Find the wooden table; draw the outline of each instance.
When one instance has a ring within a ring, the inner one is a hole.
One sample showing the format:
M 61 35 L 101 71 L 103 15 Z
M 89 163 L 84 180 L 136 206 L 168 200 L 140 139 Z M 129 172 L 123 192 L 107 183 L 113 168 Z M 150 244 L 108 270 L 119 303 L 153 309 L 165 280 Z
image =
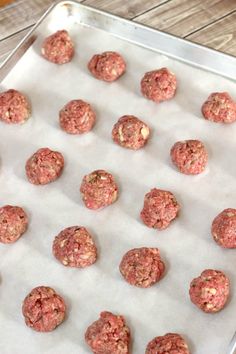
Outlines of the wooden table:
M 141 23 L 146 24 L 167 32 L 230 54 L 236 55 L 236 0 L 82 0 L 79 2 L 93 6 Z M 24 36 L 43 13 L 53 2 L 52 0 L 15 0 L 7 6 L 0 7 L 0 62 L 4 59 Z M 0 0 L 0 5 L 5 3 L 7 0 Z

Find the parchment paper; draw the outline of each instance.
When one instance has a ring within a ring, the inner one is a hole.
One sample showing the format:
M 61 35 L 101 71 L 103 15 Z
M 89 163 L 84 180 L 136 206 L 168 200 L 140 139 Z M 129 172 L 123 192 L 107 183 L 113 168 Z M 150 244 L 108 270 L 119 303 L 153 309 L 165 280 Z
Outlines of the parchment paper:
M 225 79 L 191 67 L 158 54 L 127 43 L 100 31 L 74 24 L 50 21 L 42 31 L 42 35 L 20 61 L 1 85 L 1 90 L 12 88 L 20 89 L 30 98 L 32 105 L 32 116 L 26 124 L 19 126 L 0 125 L 0 148 L 1 166 L 0 175 L 1 205 L 10 204 L 23 206 L 29 215 L 30 220 L 28 232 L 13 245 L 0 245 L 0 354 L 86 354 L 91 353 L 84 340 L 85 329 L 97 318 L 103 309 L 124 315 L 131 330 L 133 340 L 132 353 L 141 354 L 145 352 L 146 345 L 153 337 L 175 331 L 185 336 L 193 354 L 224 354 L 236 327 L 235 318 L 236 293 L 235 278 L 236 250 L 222 250 L 212 239 L 210 229 L 213 218 L 226 207 L 235 207 L 236 194 L 235 183 L 235 146 L 236 124 L 226 126 L 208 122 L 201 117 L 200 108 L 207 96 L 214 91 L 229 91 L 236 100 L 235 84 Z M 22 300 L 37 285 L 50 285 L 64 297 L 68 306 L 67 320 L 52 333 L 37 333 L 25 326 L 21 311 Z M 51 248 L 54 237 L 64 228 L 73 225 L 84 225 L 93 234 L 99 250 L 99 259 L 94 265 L 82 270 L 63 267 L 52 255 Z M 128 285 L 119 274 L 118 267 L 123 254 L 130 249 L 141 246 L 158 247 L 167 266 L 166 276 L 156 285 L 148 289 L 141 289 Z M 190 281 L 207 268 L 224 270 L 231 280 L 231 299 L 223 311 L 214 315 L 203 313 L 190 302 L 188 292 Z M 154 187 L 170 190 L 175 194 L 182 208 L 179 218 L 166 230 L 160 232 L 148 228 L 140 222 L 139 216 L 145 193 Z M 120 189 L 119 201 L 102 211 L 91 211 L 85 208 L 81 200 L 79 189 L 82 176 L 100 167 L 114 174 Z M 47 146 L 62 152 L 65 158 L 65 170 L 60 179 L 46 186 L 34 186 L 27 181 L 24 170 L 25 161 L 39 148 Z M 169 150 L 176 141 L 195 137 L 203 141 L 209 153 L 209 164 L 206 172 L 198 176 L 186 176 L 178 172 L 170 163 Z M 81 98 L 91 103 L 97 114 L 97 122 L 92 132 L 79 136 L 71 136 L 60 130 L 58 123 L 58 112 L 70 99 Z M 156 104 L 141 97 L 139 90 L 140 80 L 144 72 L 165 66 L 169 67 L 178 77 L 178 91 L 174 99 L 166 103 Z M 121 148 L 112 142 L 111 131 L 114 123 L 124 114 L 137 115 L 151 126 L 152 134 L 148 145 L 140 151 L 132 151 Z M 69 29 L 76 46 L 76 55 L 70 64 L 59 66 L 49 63 L 40 56 L 39 50 L 43 37 L 62 27 Z M 87 69 L 87 62 L 93 54 L 105 50 L 116 50 L 124 56 L 127 62 L 127 73 L 117 82 L 110 84 L 99 81 L 91 77 Z

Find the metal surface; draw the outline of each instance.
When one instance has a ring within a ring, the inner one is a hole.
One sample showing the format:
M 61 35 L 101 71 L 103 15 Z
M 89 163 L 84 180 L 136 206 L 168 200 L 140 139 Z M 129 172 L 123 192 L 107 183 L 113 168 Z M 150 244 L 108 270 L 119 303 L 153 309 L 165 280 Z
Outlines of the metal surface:
M 62 8 L 65 16 L 73 16 L 76 22 L 92 27 L 98 28 L 122 39 L 136 44 L 171 57 L 194 66 L 219 74 L 232 80 L 236 80 L 236 58 L 234 57 L 182 39 L 166 33 L 148 27 L 90 7 L 86 5 L 81 4 L 76 1 L 61 1 L 51 6 L 29 33 L 3 63 L 0 69 L 0 82 L 4 78 L 37 37 L 38 29 L 39 25 L 43 25 L 43 21 L 48 17 L 62 15 L 62 13 L 55 10 Z
M 15 65 L 24 54 L 27 50 L 34 42 L 37 38 L 38 34 L 38 28 L 41 23 L 43 23 L 44 19 L 50 14 L 52 10 L 58 6 L 60 6 L 60 3 L 56 3 L 49 7 L 48 9 L 40 19 L 24 38 L 23 38 L 14 50 L 9 55 L 3 62 L 0 66 L 0 82 L 3 80 Z
M 235 354 L 236 352 L 236 331 L 230 343 L 229 348 L 227 354 Z

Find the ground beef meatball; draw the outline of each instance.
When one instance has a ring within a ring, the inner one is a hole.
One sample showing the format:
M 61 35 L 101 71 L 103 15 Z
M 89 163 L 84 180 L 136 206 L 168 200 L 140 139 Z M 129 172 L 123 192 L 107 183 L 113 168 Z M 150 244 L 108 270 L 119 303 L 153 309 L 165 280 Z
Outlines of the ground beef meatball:
M 63 322 L 65 315 L 66 310 L 66 306 L 63 298 L 56 293 L 55 290 L 49 287 L 41 286 L 35 288 L 28 294 L 24 300 L 22 308 L 22 312 L 25 319 L 26 325 L 37 331 L 42 332 L 48 332 L 53 330 L 59 325 Z
M 151 228 L 155 228 L 161 230 L 167 228 L 172 220 L 176 218 L 180 209 L 180 207 L 175 197 L 171 192 L 155 188 L 145 195 L 144 201 L 144 205 L 142 210 L 140 216 L 142 220 L 147 226 Z
M 24 233 L 26 230 L 28 226 L 28 219 L 27 215 L 24 210 L 20 207 L 16 206 L 7 205 L 0 208 L 0 242 L 5 243 L 13 243 L 19 239 Z
M 96 116 L 90 105 L 86 102 L 82 100 L 72 100 L 63 107 L 59 114 L 60 125 L 63 130 L 70 134 L 82 134 L 87 132 L 91 130 L 95 122 Z
M 118 144 L 123 147 L 128 148 L 135 150 L 142 148 L 146 143 L 148 139 L 150 132 L 149 128 L 146 124 L 136 117 L 131 115 L 122 116 L 114 126 L 112 132 L 112 137 L 114 141 Z
M 56 151 L 53 151 L 48 148 L 41 148 L 28 159 L 25 166 L 26 172 L 27 177 L 30 183 L 37 185 L 42 185 L 47 184 L 54 181 L 61 175 L 64 165 L 64 159 L 61 153 Z
M 179 171 L 185 174 L 194 175 L 199 174 L 204 171 L 208 160 L 208 155 L 204 145 L 201 141 L 197 140 L 188 140 L 184 141 L 180 141 L 175 143 L 171 149 L 170 153 L 172 161 Z
M 103 170 L 96 170 L 89 174 L 84 177 L 81 184 L 80 191 L 82 195 L 82 198 L 87 208 L 96 210 L 97 209 L 105 207 L 113 203 L 117 200 L 118 196 L 118 188 L 113 176 L 109 173 Z
M 207 313 L 212 313 L 220 311 L 225 305 L 229 295 L 230 285 L 229 280 L 223 272 L 216 270 L 207 269 L 203 271 L 200 276 L 192 280 L 190 287 L 189 293 L 190 295 L 191 301 L 203 311 Z
M 231 123 L 235 121 L 236 119 L 236 104 L 229 94 L 226 92 L 216 92 L 218 93 L 213 93 L 208 97 L 207 101 L 203 104 L 202 109 L 202 113 L 205 118 L 206 119 L 210 121 L 218 123 L 218 122 L 225 123 Z
M 123 316 L 115 315 L 109 312 L 103 312 L 100 314 L 100 318 L 89 326 L 85 334 L 85 339 L 94 354 L 130 354 L 129 348 L 130 338 L 130 331 L 126 324 Z
M 145 74 L 141 81 L 141 91 L 144 97 L 158 103 L 162 101 L 168 100 L 174 97 L 176 90 L 177 83 L 175 75 L 166 68 L 161 68 L 161 69 L 148 72 Z
M 190 354 L 187 343 L 185 341 L 179 334 L 173 333 L 168 333 L 163 336 L 155 337 L 152 341 L 151 340 L 147 346 L 145 354 Z
M 112 82 L 116 80 L 121 76 L 123 75 L 126 69 L 126 64 L 122 56 L 118 53 L 110 51 L 106 51 L 108 52 L 104 52 L 101 54 L 97 54 L 92 57 L 88 64 L 88 68 L 94 77 L 100 80 L 106 81 L 108 82 Z
M 31 110 L 29 101 L 27 99 L 22 93 L 16 90 L 12 89 L 9 90 L 4 92 L 0 94 L 0 120 L 6 123 L 11 124 L 21 124 L 25 122 L 29 118 Z
M 164 262 L 162 261 L 158 248 L 151 248 L 143 247 L 133 249 L 127 252 L 123 257 L 119 268 L 122 275 L 129 284 L 142 288 L 146 288 L 151 286 L 160 280 L 164 272 L 165 268 Z
M 91 236 L 87 230 L 83 227 L 77 226 L 72 226 L 74 227 L 69 227 L 60 232 L 58 236 L 55 237 L 53 244 L 53 254 L 63 265 L 71 267 L 83 268 L 91 265 L 96 261 L 97 255 L 97 250 L 94 242 Z
M 213 220 L 211 232 L 214 239 L 219 245 L 225 248 L 236 248 L 236 209 L 230 208 L 224 210 Z
M 59 30 L 45 39 L 42 45 L 42 49 L 41 50 L 43 57 L 51 62 L 58 64 L 63 64 L 71 61 L 72 58 L 74 54 L 74 45 L 67 31 L 65 30 Z

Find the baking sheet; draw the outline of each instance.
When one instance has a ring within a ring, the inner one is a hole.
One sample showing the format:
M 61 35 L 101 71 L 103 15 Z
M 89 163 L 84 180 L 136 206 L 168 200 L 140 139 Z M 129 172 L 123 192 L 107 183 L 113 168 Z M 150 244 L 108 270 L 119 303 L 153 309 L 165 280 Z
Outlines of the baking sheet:
M 223 208 L 235 206 L 236 195 L 235 184 L 235 145 L 236 125 L 222 126 L 205 121 L 201 116 L 200 109 L 202 103 L 211 91 L 230 91 L 234 97 L 235 83 L 120 40 L 104 32 L 73 23 L 73 18 L 60 18 L 60 23 L 50 20 L 41 25 L 41 35 L 0 86 L 1 91 L 10 88 L 20 89 L 30 98 L 33 110 L 31 119 L 22 126 L 0 125 L 1 189 L 1 205 L 10 204 L 23 206 L 29 214 L 30 224 L 27 232 L 16 244 L 0 246 L 0 354 L 64 354 L 91 353 L 84 340 L 84 333 L 89 324 L 98 318 L 100 311 L 105 310 L 124 315 L 131 330 L 133 340 L 132 353 L 141 354 L 145 352 L 146 345 L 153 337 L 170 332 L 180 333 L 186 338 L 193 354 L 224 354 L 235 329 L 234 311 L 236 303 L 234 270 L 236 259 L 235 250 L 223 250 L 215 244 L 210 235 L 211 221 Z M 64 297 L 68 306 L 67 320 L 52 333 L 37 333 L 25 326 L 21 311 L 21 304 L 27 293 L 37 285 L 50 285 Z M 53 258 L 50 248 L 55 235 L 64 228 L 72 225 L 84 225 L 93 234 L 99 250 L 99 259 L 93 266 L 82 270 L 65 268 Z M 118 268 L 122 255 L 132 247 L 159 247 L 167 268 L 166 276 L 156 285 L 148 289 L 138 289 L 127 284 L 120 276 Z M 231 280 L 231 299 L 223 311 L 214 315 L 204 314 L 189 301 L 188 290 L 190 281 L 207 267 L 224 270 Z M 144 194 L 154 187 L 170 190 L 175 194 L 182 207 L 179 218 L 166 230 L 159 232 L 148 228 L 140 222 L 139 213 L 142 207 Z M 84 175 L 98 168 L 103 168 L 113 173 L 120 187 L 120 198 L 115 204 L 101 211 L 90 211 L 83 206 L 79 192 L 79 186 Z M 26 159 L 39 148 L 47 146 L 62 152 L 66 161 L 64 173 L 56 182 L 45 186 L 32 186 L 25 178 L 24 167 Z M 186 176 L 177 172 L 170 162 L 169 151 L 175 141 L 190 138 L 202 139 L 209 152 L 209 164 L 207 170 L 199 176 Z M 92 132 L 82 136 L 71 136 L 61 131 L 58 125 L 58 112 L 65 103 L 74 98 L 81 98 L 91 103 L 97 112 L 97 122 Z M 138 84 L 144 72 L 164 66 L 169 67 L 177 76 L 179 84 L 176 97 L 171 101 L 157 105 L 141 97 Z M 152 132 L 148 145 L 140 151 L 130 151 L 113 144 L 111 137 L 112 125 L 124 114 L 135 114 L 150 125 Z M 93 54 L 106 50 L 116 50 L 124 56 L 127 62 L 127 73 L 117 82 L 109 84 L 95 80 L 87 70 L 87 62 Z M 60 28 L 68 28 L 76 46 L 76 54 L 70 64 L 57 66 L 45 61 L 38 53 L 44 36 Z

